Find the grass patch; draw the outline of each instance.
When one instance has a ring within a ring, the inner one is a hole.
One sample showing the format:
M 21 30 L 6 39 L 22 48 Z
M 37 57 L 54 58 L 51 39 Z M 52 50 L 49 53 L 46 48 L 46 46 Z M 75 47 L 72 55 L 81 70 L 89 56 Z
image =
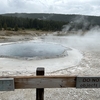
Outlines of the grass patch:
M 50 33 L 48 34 L 53 33 L 51 31 L 47 31 L 37 30 L 39 31 L 35 30 L 34 31 L 32 30 L 22 30 L 16 31 L 12 31 L 8 30 L 10 31 L 6 30 L 2 30 L 1 32 L 0 30 L 0 36 L 8 36 L 21 35 L 26 36 L 24 35 L 36 36 L 40 36 L 44 34 L 46 34 Z
M 0 39 L 7 39 L 5 37 L 1 37 L 0 35 Z
M 29 35 L 31 34 L 24 31 L 6 31 L 5 34 L 5 36 L 9 36 L 18 35 Z

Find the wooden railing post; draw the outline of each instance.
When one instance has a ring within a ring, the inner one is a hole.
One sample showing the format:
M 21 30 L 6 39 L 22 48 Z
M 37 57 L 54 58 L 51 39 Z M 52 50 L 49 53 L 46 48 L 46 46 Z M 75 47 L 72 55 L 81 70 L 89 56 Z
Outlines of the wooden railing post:
M 44 88 L 36 88 L 36 100 L 44 100 Z M 37 67 L 36 74 L 38 76 L 44 76 L 45 73 L 44 68 L 40 67 L 38 69 Z

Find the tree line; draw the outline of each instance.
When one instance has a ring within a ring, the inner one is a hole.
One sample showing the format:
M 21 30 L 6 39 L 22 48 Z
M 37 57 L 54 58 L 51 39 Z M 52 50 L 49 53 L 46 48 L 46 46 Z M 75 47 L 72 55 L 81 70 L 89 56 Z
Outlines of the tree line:
M 86 21 L 84 21 L 85 19 L 84 17 L 83 20 L 79 21 L 76 20 L 67 22 L 61 21 L 49 20 L 37 19 L 39 18 L 35 19 L 27 18 L 18 17 L 6 16 L 0 15 L 0 30 L 4 29 L 5 30 L 11 30 L 18 31 L 18 29 L 23 29 L 21 30 L 28 29 L 42 30 L 45 31 L 61 31 L 63 27 L 63 26 L 67 26 L 69 25 L 70 27 L 67 31 L 75 30 L 76 31 L 80 29 L 83 30 L 87 30 L 91 29 L 91 28 L 96 26 L 96 25 L 100 26 L 100 22 L 98 20 L 98 24 L 97 21 L 93 22 L 89 21 L 86 19 Z
M 3 27 L 4 30 L 9 30 L 14 29 L 16 32 L 19 28 L 24 29 L 33 29 L 47 31 L 60 31 L 62 29 L 63 25 L 68 24 L 67 22 L 58 21 L 48 20 L 33 19 L 25 18 L 23 18 L 19 17 L 21 18 L 9 16 L 8 18 L 8 16 L 4 16 L 0 15 L 0 31 Z

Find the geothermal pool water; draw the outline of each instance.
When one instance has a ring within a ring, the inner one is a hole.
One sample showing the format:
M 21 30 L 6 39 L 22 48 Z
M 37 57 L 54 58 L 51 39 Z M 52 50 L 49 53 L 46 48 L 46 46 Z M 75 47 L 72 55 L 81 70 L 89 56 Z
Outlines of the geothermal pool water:
M 33 57 L 40 58 L 49 58 L 62 57 L 67 55 L 67 47 L 65 47 L 61 45 L 52 43 L 40 42 L 24 42 L 20 43 L 14 43 L 10 44 L 0 45 L 0 56 L 5 57 L 25 57 L 29 58 L 31 57 L 35 58 Z
M 46 70 L 46 72 L 51 72 L 56 71 L 62 69 L 63 69 L 76 65 L 80 62 L 82 58 L 82 54 L 77 50 L 69 47 L 64 46 L 59 43 L 48 42 L 36 41 L 32 40 L 34 41 L 27 41 L 11 43 L 2 44 L 1 42 L 0 47 L 0 67 L 1 71 L 6 70 L 4 71 L 15 72 L 20 71 L 22 73 L 24 71 L 28 71 L 30 74 L 31 70 L 33 75 L 33 71 L 34 73 L 36 69 L 38 67 L 44 67 Z

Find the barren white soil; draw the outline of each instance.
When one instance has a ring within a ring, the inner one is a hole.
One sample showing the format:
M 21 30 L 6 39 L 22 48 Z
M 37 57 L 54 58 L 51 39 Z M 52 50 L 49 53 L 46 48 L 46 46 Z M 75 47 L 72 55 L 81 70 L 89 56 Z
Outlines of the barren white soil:
M 45 74 L 48 75 L 67 75 L 88 76 L 100 76 L 100 45 L 99 38 L 100 40 L 99 32 L 95 32 L 96 35 L 92 34 L 93 33 L 92 31 L 90 35 L 90 33 L 86 33 L 89 35 L 83 36 L 50 36 L 34 37 L 30 37 L 37 41 L 38 40 L 48 42 L 59 43 L 68 47 L 75 48 L 73 49 L 77 50 L 82 53 L 83 57 L 81 61 L 76 65 L 75 65 L 68 67 L 64 67 L 64 68 L 59 70 L 55 70 L 51 72 Z M 100 100 L 100 90 L 99 88 L 95 89 L 94 88 L 90 89 L 85 89 L 67 88 L 61 89 L 55 88 L 57 89 L 45 89 L 45 100 Z M 17 90 L 9 92 L 3 91 L 5 92 L 0 92 L 0 100 L 35 100 L 36 94 L 36 90 L 34 89 L 30 89 L 24 90 L 24 89 L 22 90 Z M 30 75 L 35 74 L 34 72 L 26 70 L 28 69 L 26 68 L 25 70 L 21 72 L 17 71 L 13 73 L 13 70 L 11 74 L 11 72 L 7 72 L 7 69 L 1 72 L 0 74 L 4 76 L 5 75 L 10 75 L 14 74 L 19 75 L 26 75 L 24 74 Z M 1 62 L 3 66 L 3 61 Z M 5 40 L 1 41 L 4 42 L 5 42 Z M 17 38 L 15 37 L 14 37 L 15 39 Z M 13 64 L 12 66 L 14 66 Z

